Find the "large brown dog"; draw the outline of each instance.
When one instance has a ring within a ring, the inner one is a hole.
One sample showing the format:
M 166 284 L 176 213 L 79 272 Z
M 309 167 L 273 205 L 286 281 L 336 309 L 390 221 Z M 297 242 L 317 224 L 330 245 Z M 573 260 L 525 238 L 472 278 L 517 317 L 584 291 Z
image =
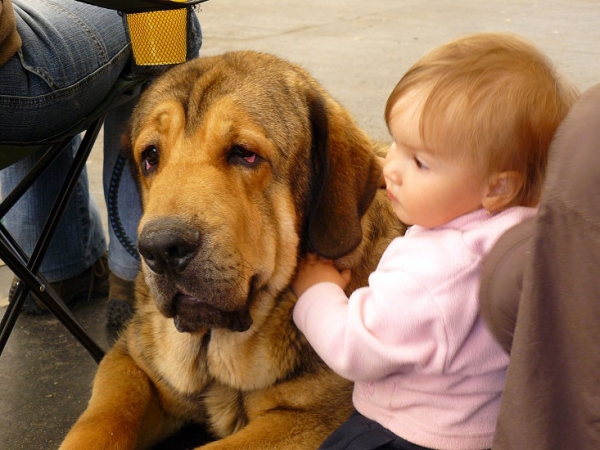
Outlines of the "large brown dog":
M 296 299 L 289 287 L 301 255 L 308 250 L 336 260 L 340 268 L 351 268 L 352 280 L 348 292 L 366 284 L 388 242 L 405 231 L 391 211 L 383 190 L 379 189 L 381 171 L 372 141 L 359 129 L 347 111 L 332 99 L 303 69 L 272 56 L 253 52 L 239 52 L 194 60 L 170 70 L 144 93 L 132 118 L 131 146 L 139 171 L 144 213 L 139 229 L 139 247 L 143 260 L 143 275 L 137 281 L 137 311 L 128 328 L 100 364 L 89 406 L 63 442 L 62 449 L 128 449 L 149 447 L 191 421 L 205 424 L 216 439 L 202 449 L 316 449 L 326 436 L 351 414 L 351 385 L 327 369 L 292 322 L 292 311 Z

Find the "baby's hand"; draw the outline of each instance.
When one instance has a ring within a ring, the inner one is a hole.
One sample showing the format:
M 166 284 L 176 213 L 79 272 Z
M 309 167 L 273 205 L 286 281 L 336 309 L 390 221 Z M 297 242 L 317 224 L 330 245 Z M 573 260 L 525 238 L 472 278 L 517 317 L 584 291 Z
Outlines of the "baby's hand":
M 320 258 L 315 253 L 310 253 L 300 262 L 296 278 L 292 283 L 292 288 L 294 292 L 298 297 L 313 285 L 323 282 L 332 282 L 345 289 L 351 278 L 350 271 L 346 269 L 340 272 L 335 268 L 332 260 Z

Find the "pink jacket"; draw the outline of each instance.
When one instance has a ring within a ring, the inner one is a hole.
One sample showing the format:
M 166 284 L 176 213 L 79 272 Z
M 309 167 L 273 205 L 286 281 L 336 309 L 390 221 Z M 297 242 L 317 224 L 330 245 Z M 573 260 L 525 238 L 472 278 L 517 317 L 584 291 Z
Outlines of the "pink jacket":
M 482 449 L 491 447 L 509 358 L 492 336 L 478 314 L 478 289 L 482 259 L 506 230 L 536 213 L 534 208 L 515 207 L 492 216 L 481 210 L 463 216 L 433 230 L 413 225 L 404 237 L 396 238 L 385 251 L 376 270 L 369 276 L 369 285 L 354 292 L 349 299 L 339 287 L 332 283 L 320 283 L 307 290 L 299 299 L 294 311 L 294 321 L 324 361 L 338 374 L 355 382 L 353 399 L 356 409 L 365 416 L 376 421 L 403 438 L 422 446 L 441 449 Z

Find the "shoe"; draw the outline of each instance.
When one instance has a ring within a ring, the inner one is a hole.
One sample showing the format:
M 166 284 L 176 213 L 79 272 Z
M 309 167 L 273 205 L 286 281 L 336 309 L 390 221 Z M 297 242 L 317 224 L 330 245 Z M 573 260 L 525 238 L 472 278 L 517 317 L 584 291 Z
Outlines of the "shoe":
M 110 287 L 108 296 L 107 321 L 108 326 L 113 327 L 119 330 L 124 328 L 133 315 L 134 311 L 134 281 L 125 280 L 111 273 L 109 277 L 109 283 Z
M 84 298 L 88 299 L 99 296 L 104 296 L 108 295 L 109 289 L 109 273 L 107 257 L 107 252 L 89 268 L 82 273 L 74 277 L 64 280 L 51 283 L 49 284 L 66 305 L 78 299 Z M 38 315 L 46 313 L 48 311 L 45 305 L 30 291 L 27 295 L 22 307 L 22 312 L 29 315 Z M 21 281 L 14 276 L 9 293 L 9 302 L 11 302 L 18 286 Z

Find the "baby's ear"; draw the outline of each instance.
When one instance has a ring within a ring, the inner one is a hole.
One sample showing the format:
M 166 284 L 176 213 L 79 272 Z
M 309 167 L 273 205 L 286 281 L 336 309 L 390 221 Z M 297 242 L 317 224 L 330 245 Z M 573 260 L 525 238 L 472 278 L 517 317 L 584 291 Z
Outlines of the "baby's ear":
M 510 206 L 513 206 L 513 202 L 518 196 L 522 189 L 524 182 L 522 175 L 514 171 L 507 171 L 493 174 L 489 179 L 488 191 L 482 203 L 484 208 L 491 213 L 498 212 Z

